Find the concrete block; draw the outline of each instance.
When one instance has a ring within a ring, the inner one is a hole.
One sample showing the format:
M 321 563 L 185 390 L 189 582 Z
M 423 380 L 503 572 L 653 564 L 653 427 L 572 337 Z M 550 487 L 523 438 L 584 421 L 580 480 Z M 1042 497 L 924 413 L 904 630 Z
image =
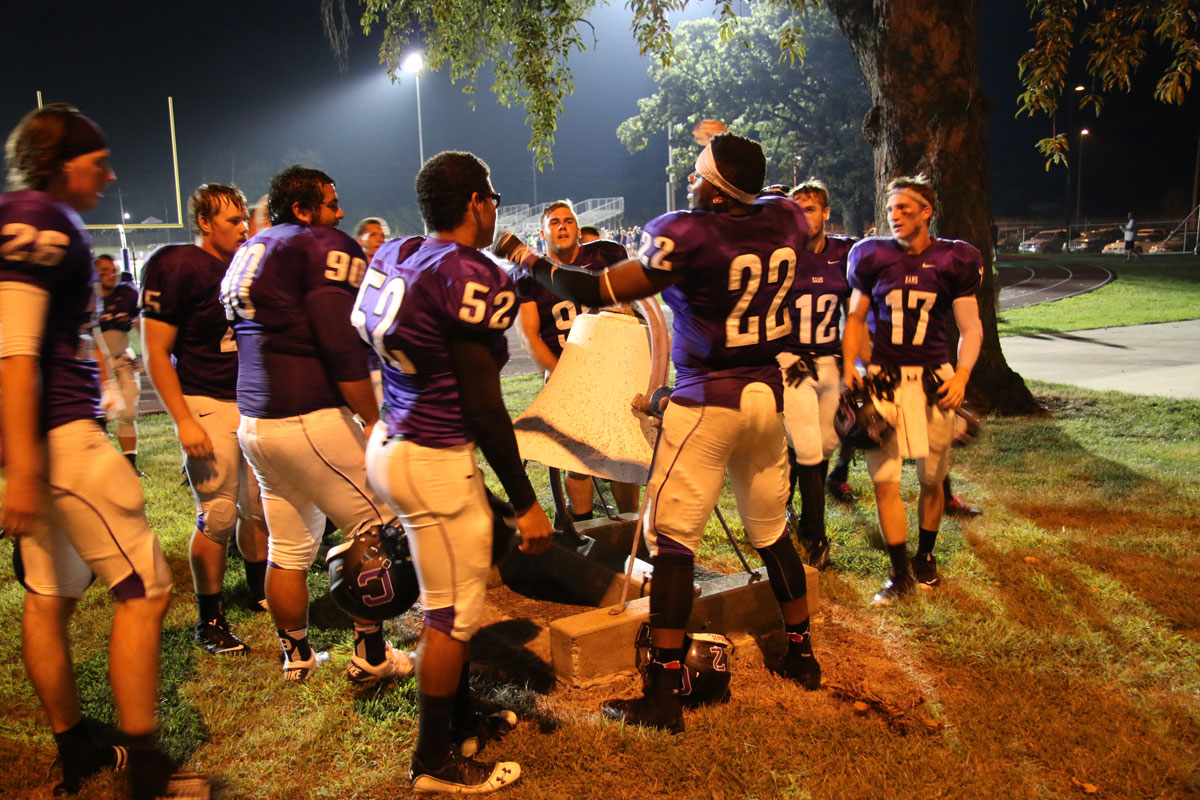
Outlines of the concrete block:
M 558 680 L 570 686 L 585 687 L 608 682 L 622 675 L 632 674 L 636 669 L 633 645 L 639 625 L 649 620 L 649 600 L 647 596 L 630 602 L 622 613 L 613 615 L 610 608 L 601 608 L 550 622 L 551 661 Z M 782 624 L 777 603 L 764 574 L 761 580 L 753 581 L 745 572 L 704 581 L 700 585 L 700 595 L 695 599 L 688 627 L 689 632 L 709 631 L 729 636 L 750 637 L 758 644 L 781 639 Z M 819 572 L 806 566 L 806 580 L 811 613 L 815 614 L 819 606 Z
M 587 536 L 581 536 L 579 545 L 574 545 L 557 536 L 548 551 L 531 557 L 513 548 L 498 567 L 505 583 L 511 586 L 553 586 L 577 604 L 599 606 L 619 602 L 624 584 L 628 552 L 621 553 Z M 629 596 L 638 597 L 648 592 L 648 580 L 652 565 L 639 559 L 635 561 Z

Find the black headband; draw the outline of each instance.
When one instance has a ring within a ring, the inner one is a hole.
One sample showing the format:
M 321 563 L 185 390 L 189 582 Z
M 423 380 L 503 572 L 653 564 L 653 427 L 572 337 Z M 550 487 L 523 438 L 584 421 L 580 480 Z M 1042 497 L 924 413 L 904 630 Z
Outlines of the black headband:
M 93 120 L 80 113 L 76 112 L 69 115 L 66 120 L 64 135 L 60 148 L 60 159 L 64 162 L 69 161 L 79 156 L 99 150 L 107 149 L 107 143 L 103 132 Z

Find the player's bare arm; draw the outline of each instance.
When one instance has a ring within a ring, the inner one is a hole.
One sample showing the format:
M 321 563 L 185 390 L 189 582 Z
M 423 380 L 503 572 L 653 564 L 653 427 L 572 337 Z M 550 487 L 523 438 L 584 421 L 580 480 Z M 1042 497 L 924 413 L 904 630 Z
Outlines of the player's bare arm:
M 961 407 L 965 397 L 965 390 L 980 351 L 983 335 L 977 300 L 974 296 L 955 299 L 952 306 L 955 318 L 960 334 L 957 363 L 954 376 L 939 388 L 938 392 L 941 396 L 938 403 L 942 409 L 956 409 Z
M 868 343 L 866 320 L 870 305 L 870 297 L 855 289 L 850 297 L 843 335 L 843 383 L 848 388 L 853 388 L 861 383 L 861 377 L 856 367 L 856 360 L 862 355 L 863 349 Z
M 177 436 L 181 447 L 190 457 L 207 459 L 213 457 L 214 449 L 210 437 L 193 417 L 185 401 L 177 371 L 171 359 L 178 331 L 177 327 L 157 319 L 142 317 L 141 322 L 141 335 L 145 366 L 157 393 L 175 423 Z
M 544 371 L 551 371 L 557 366 L 558 358 L 542 340 L 540 336 L 541 317 L 538 311 L 536 302 L 524 302 L 519 306 L 518 326 L 518 334 L 524 348 L 537 365 Z

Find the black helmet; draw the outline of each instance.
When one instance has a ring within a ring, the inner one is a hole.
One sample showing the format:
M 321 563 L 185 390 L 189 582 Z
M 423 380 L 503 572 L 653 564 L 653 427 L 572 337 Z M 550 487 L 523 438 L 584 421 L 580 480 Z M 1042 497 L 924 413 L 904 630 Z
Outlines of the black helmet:
M 488 503 L 493 516 L 492 565 L 499 564 L 508 553 L 512 539 L 516 530 L 516 514 L 511 504 L 502 500 L 485 487 Z
M 869 450 L 880 446 L 883 437 L 891 426 L 879 412 L 868 390 L 861 388 L 847 391 L 841 397 L 834 421 L 835 430 L 842 441 L 860 450 Z
M 685 636 L 681 697 L 684 704 L 690 707 L 714 703 L 724 703 L 730 699 L 731 693 L 729 688 L 731 679 L 730 663 L 734 648 L 732 642 L 721 634 L 697 633 Z M 645 680 L 646 666 L 650 661 L 651 636 L 649 623 L 643 623 L 639 629 L 636 642 L 636 663 Z
M 327 556 L 331 596 L 343 611 L 355 618 L 376 621 L 384 621 L 407 611 L 419 597 L 419 587 L 406 536 L 393 519 L 391 523 L 361 528 L 347 541 L 331 549 Z

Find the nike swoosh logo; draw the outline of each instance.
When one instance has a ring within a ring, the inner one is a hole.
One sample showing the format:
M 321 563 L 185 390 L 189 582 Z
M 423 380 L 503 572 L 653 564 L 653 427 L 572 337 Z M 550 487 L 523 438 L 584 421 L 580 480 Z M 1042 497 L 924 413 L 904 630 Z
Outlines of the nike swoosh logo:
M 922 268 L 934 268 L 935 266 L 934 264 L 924 263 L 922 263 Z
M 839 263 L 839 260 L 831 260 L 827 261 L 827 264 L 832 265 Z
M 205 413 L 198 413 L 198 415 L 197 416 L 201 418 L 209 416 L 217 412 L 207 412 Z

